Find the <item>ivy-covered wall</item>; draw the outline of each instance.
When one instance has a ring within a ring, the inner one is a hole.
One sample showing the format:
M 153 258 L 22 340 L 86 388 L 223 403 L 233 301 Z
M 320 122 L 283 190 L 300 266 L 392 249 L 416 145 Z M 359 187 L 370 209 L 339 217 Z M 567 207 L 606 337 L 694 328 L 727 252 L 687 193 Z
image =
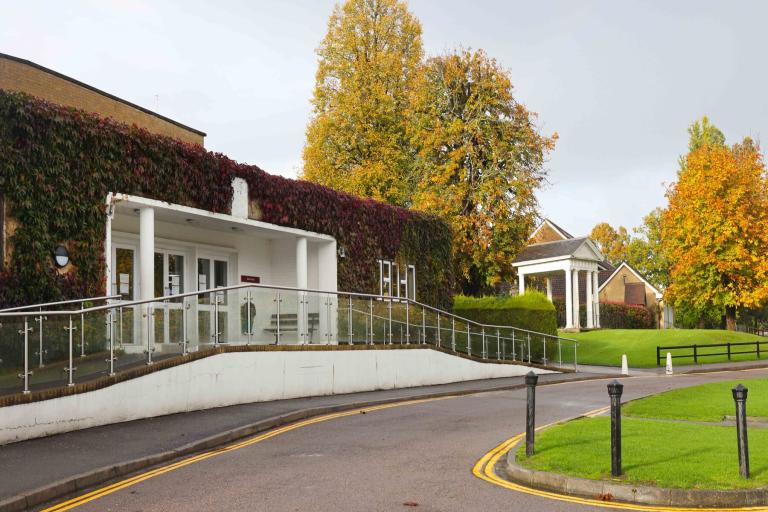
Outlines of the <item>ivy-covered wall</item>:
M 262 221 L 332 235 L 347 254 L 338 263 L 338 287 L 343 291 L 378 292 L 378 266 L 375 260 L 382 258 L 417 264 L 417 299 L 444 308 L 451 307 L 452 276 L 450 227 L 439 218 L 344 194 L 312 183 L 270 175 L 256 166 L 240 164 L 221 154 L 69 108 L 63 107 L 21 94 L 0 91 L 0 193 L 5 196 L 8 215 L 18 226 L 8 238 L 12 256 L 0 273 L 0 307 L 46 301 L 102 295 L 104 279 L 105 200 L 108 191 L 126 193 L 228 214 L 232 198 L 231 179 L 240 176 L 249 183 L 250 199 L 256 203 Z M 72 260 L 71 271 L 60 275 L 52 266 L 51 251 L 59 243 L 66 243 Z

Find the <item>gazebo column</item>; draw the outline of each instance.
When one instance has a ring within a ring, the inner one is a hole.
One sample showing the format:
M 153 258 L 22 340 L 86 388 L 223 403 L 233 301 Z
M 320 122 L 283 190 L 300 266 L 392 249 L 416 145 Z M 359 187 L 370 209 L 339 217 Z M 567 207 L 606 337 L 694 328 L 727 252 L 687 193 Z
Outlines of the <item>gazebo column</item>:
M 547 297 L 551 302 L 552 300 L 552 284 L 551 277 L 547 276 L 546 279 L 546 293 Z
M 573 278 L 573 327 L 577 329 L 580 328 L 580 318 L 579 289 L 578 270 L 574 269 L 572 272 Z
M 594 328 L 594 314 L 593 310 L 594 302 L 593 277 L 593 271 L 587 271 L 586 274 L 585 284 L 586 288 L 586 328 Z
M 594 271 L 592 274 L 593 285 L 594 295 L 593 299 L 594 301 L 594 326 L 598 328 L 601 327 L 600 318 L 600 312 L 598 286 L 598 272 Z
M 525 275 L 520 268 L 519 270 L 518 268 L 518 275 L 519 291 L 519 295 L 523 295 L 525 292 Z
M 570 329 L 574 327 L 573 320 L 573 304 L 572 281 L 572 271 L 569 267 L 565 271 L 565 301 L 566 323 L 566 328 Z

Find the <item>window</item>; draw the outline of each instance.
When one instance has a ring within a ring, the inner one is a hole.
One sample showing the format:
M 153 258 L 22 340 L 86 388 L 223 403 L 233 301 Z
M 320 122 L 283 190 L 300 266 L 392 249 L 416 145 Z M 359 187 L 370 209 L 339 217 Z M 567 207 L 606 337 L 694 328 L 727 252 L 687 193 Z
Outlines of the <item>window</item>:
M 416 288 L 416 273 L 414 265 L 407 265 L 401 270 L 400 265 L 394 262 L 386 260 L 377 260 L 379 265 L 380 285 L 380 295 L 407 298 L 415 300 L 416 296 L 415 292 Z

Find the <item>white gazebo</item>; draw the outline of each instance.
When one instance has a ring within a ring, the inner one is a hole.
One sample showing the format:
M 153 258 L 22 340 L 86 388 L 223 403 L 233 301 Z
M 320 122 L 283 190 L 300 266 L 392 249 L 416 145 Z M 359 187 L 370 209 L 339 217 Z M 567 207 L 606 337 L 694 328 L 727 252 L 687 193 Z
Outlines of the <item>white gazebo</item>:
M 513 262 L 513 267 L 517 268 L 520 294 L 524 293 L 526 287 L 525 276 L 538 276 L 546 278 L 547 297 L 551 300 L 553 293 L 552 278 L 564 277 L 565 293 L 566 329 L 580 330 L 579 309 L 580 305 L 579 276 L 581 272 L 585 273 L 586 299 L 586 328 L 600 328 L 600 315 L 598 295 L 598 272 L 603 269 L 602 263 L 604 258 L 597 246 L 588 237 L 581 238 L 572 238 L 528 245 Z

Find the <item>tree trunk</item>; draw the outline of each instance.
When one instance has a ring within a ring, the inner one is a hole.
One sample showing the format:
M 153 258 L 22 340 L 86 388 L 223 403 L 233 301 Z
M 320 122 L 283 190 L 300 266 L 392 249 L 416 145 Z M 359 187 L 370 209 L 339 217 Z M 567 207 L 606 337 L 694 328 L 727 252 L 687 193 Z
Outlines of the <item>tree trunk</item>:
M 725 308 L 726 316 L 726 329 L 730 331 L 736 331 L 736 306 L 728 306 Z

